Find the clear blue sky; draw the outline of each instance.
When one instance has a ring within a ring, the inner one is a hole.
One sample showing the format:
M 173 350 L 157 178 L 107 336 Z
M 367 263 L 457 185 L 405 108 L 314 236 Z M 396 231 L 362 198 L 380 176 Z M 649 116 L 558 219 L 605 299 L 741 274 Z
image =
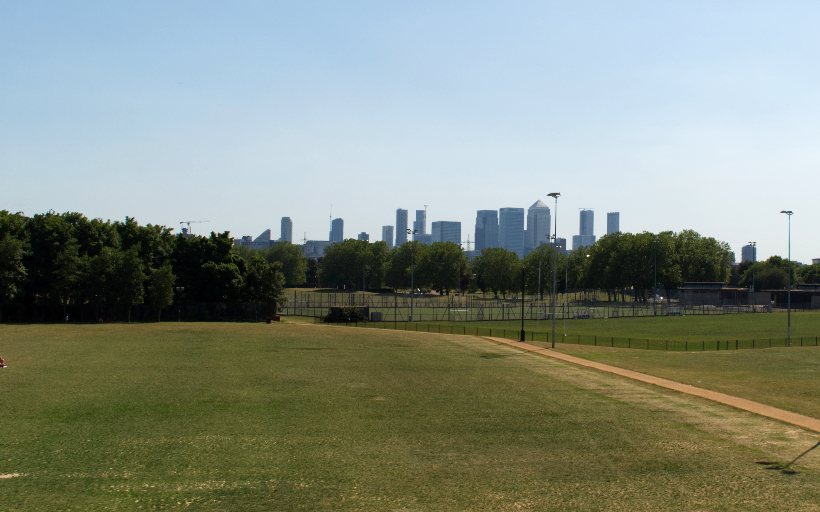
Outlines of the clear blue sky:
M 527 206 L 559 190 L 558 236 L 578 234 L 580 207 L 596 209 L 596 236 L 605 233 L 605 212 L 620 211 L 622 231 L 692 230 L 729 242 L 739 258 L 742 244 L 757 240 L 760 258 L 787 253 L 787 218 L 778 211 L 792 209 L 792 257 L 804 263 L 819 257 L 817 184 L 820 161 L 820 2 L 411 2 L 19 2 L 1 1 L 0 10 L 0 208 L 24 213 L 79 211 L 91 217 L 136 220 L 178 228 L 181 220 L 211 220 L 195 231 L 228 230 L 235 236 L 258 234 L 268 227 L 278 238 L 280 217 L 291 216 L 296 238 L 327 239 L 330 203 L 335 217 L 344 217 L 346 237 L 363 231 L 380 240 L 381 226 L 395 223 L 395 208 L 420 209 L 428 203 L 428 220 L 462 221 L 463 239 L 473 232 L 476 210 Z

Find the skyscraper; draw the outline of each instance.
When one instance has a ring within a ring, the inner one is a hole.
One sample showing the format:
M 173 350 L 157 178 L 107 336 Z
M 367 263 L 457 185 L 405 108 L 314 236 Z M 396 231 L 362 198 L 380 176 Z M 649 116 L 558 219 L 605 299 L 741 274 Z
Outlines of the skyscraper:
M 477 213 L 475 229 L 475 251 L 479 254 L 483 249 L 488 248 L 498 247 L 498 231 L 499 227 L 498 220 L 498 212 L 495 210 L 479 210 Z
M 595 244 L 594 225 L 594 210 L 582 209 L 580 212 L 580 231 L 579 235 L 574 235 L 572 239 L 573 243 L 573 251 L 583 246 L 589 246 Z
M 509 251 L 516 252 L 520 258 L 523 258 L 524 252 L 524 208 L 513 208 L 501 208 L 499 211 L 499 245 L 503 248 Z
M 426 210 L 416 210 L 416 220 L 414 224 L 414 229 L 417 229 L 419 235 L 427 234 L 426 227 Z
M 396 209 L 396 220 L 395 243 L 396 247 L 400 246 L 407 242 L 408 211 L 404 209 Z
M 394 229 L 392 225 L 382 226 L 382 241 L 387 243 L 389 249 L 392 249 L 394 246 Z
M 582 209 L 580 212 L 580 228 L 579 235 L 586 236 L 590 236 L 594 235 L 594 211 L 589 209 Z
M 329 242 L 342 242 L 344 239 L 344 233 L 343 235 L 344 227 L 344 222 L 342 218 L 338 218 L 332 220 L 331 227 L 331 231 L 329 237 Z
M 752 262 L 752 263 L 756 262 L 756 246 L 748 245 L 742 246 L 741 255 L 741 261 L 744 262 Z
M 608 212 L 607 215 L 607 235 L 610 235 L 620 231 L 619 224 L 619 212 Z
M 551 217 L 550 208 L 539 199 L 528 209 L 527 216 L 527 226 L 525 236 L 525 246 L 531 250 L 537 248 L 540 244 L 550 244 L 551 222 Z
M 288 217 L 283 217 L 281 220 L 280 241 L 292 243 L 292 233 L 293 225 L 292 220 Z
M 357 240 L 361 241 L 365 241 L 369 242 L 369 236 L 366 232 L 362 232 L 357 236 Z
M 461 244 L 461 222 L 440 221 L 432 222 L 432 243 L 439 242 L 452 242 L 460 246 Z

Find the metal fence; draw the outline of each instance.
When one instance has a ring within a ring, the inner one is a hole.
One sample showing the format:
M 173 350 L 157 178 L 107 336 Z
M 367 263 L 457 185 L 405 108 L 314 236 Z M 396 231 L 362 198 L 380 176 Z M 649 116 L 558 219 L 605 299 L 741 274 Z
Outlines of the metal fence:
M 555 304 L 554 312 L 548 298 L 543 299 L 533 296 L 524 298 L 523 302 L 518 298 L 483 298 L 475 296 L 429 296 L 417 297 L 411 302 L 410 294 L 382 295 L 319 293 L 304 293 L 300 295 L 295 292 L 282 307 L 281 314 L 316 318 L 328 315 L 331 307 L 350 306 L 368 307 L 370 313 L 379 313 L 383 322 L 432 322 L 441 321 L 462 322 L 521 320 L 522 316 L 529 320 L 550 320 L 554 315 L 556 319 L 577 319 L 701 315 L 713 315 L 772 312 L 771 306 L 735 305 L 688 305 L 675 302 L 624 302 L 560 301 Z
M 592 335 L 556 335 L 555 343 L 621 348 L 666 351 L 683 351 L 687 352 L 756 349 L 788 346 L 788 338 L 765 338 L 722 340 L 682 341 L 626 337 L 616 337 Z M 478 327 L 412 322 L 389 323 L 385 322 L 347 322 L 327 325 L 446 334 L 504 338 L 516 341 L 520 341 L 520 331 L 513 329 Z M 817 348 L 820 337 L 793 337 L 791 346 L 796 347 L 812 346 Z M 525 341 L 534 342 L 551 343 L 550 332 L 540 333 L 525 331 Z M 316 318 L 313 323 L 323 323 L 321 319 Z

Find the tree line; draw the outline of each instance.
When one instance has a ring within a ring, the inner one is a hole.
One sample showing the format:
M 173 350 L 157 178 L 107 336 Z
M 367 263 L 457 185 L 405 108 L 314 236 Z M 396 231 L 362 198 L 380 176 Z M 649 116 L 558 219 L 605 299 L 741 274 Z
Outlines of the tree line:
M 684 282 L 720 282 L 757 289 L 785 289 L 790 266 L 793 282 L 820 282 L 820 265 L 800 267 L 777 256 L 753 264 L 745 262 L 733 268 L 734 255 L 728 244 L 692 231 L 649 233 L 617 233 L 600 238 L 595 244 L 564 254 L 544 244 L 521 258 L 502 248 L 488 248 L 470 261 L 459 245 L 448 242 L 425 245 L 412 240 L 390 250 L 385 242 L 371 243 L 350 239 L 330 245 L 318 262 L 304 257 L 300 247 L 283 241 L 261 251 L 234 245 L 229 232 L 211 233 L 208 237 L 175 235 L 166 226 L 141 225 L 132 218 L 114 222 L 88 218 L 77 212 L 58 214 L 52 211 L 30 217 L 2 210 L 0 214 L 0 321 L 4 311 L 15 311 L 22 318 L 39 306 L 59 310 L 64 317 L 69 306 L 92 308 L 97 319 L 102 308 L 120 308 L 129 320 L 132 305 L 152 305 L 159 321 L 162 308 L 173 303 L 234 302 L 267 302 L 274 311 L 285 302 L 284 288 L 300 286 L 381 290 L 433 289 L 445 295 L 457 290 L 505 295 L 511 293 L 545 293 L 551 290 L 551 277 L 555 268 L 557 289 L 603 290 L 610 296 L 645 300 L 657 285 L 668 290 L 677 288 Z
M 143 226 L 130 217 L 121 222 L 90 219 L 77 212 L 58 214 L 52 211 L 30 217 L 2 210 L 0 214 L 0 321 L 4 309 L 17 311 L 22 319 L 37 307 L 58 308 L 65 317 L 68 306 L 92 308 L 97 319 L 101 308 L 119 308 L 125 310 L 129 322 L 132 306 L 149 305 L 155 309 L 159 321 L 162 308 L 176 302 L 266 302 L 273 311 L 285 300 L 283 292 L 287 278 L 283 271 L 304 275 L 303 267 L 292 266 L 293 254 L 302 255 L 298 247 L 278 248 L 283 261 L 277 261 L 275 255 L 247 254 L 235 250 L 229 233 L 212 234 L 208 237 L 173 235 L 170 228 L 148 224 Z

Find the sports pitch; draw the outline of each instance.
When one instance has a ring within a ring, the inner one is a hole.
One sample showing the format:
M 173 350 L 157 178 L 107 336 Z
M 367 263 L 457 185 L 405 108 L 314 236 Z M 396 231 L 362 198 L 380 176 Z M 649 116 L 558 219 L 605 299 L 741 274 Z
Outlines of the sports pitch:
M 791 475 L 766 468 L 789 460 L 817 441 L 817 434 L 720 405 L 550 360 L 474 337 L 283 324 L 169 323 L 136 325 L 0 326 L 0 351 L 10 368 L 0 371 L 3 407 L 0 423 L 0 475 L 20 475 L 0 480 L 0 510 L 226 509 L 231 510 L 788 510 L 815 510 L 820 502 L 820 455 L 808 454 Z M 820 361 L 820 350 L 805 348 L 801 357 L 789 362 L 810 373 Z M 705 353 L 696 365 L 719 366 L 723 354 Z M 693 356 L 620 350 L 631 357 Z M 780 349 L 748 351 L 760 363 Z M 664 360 L 656 359 L 650 364 L 663 369 Z

